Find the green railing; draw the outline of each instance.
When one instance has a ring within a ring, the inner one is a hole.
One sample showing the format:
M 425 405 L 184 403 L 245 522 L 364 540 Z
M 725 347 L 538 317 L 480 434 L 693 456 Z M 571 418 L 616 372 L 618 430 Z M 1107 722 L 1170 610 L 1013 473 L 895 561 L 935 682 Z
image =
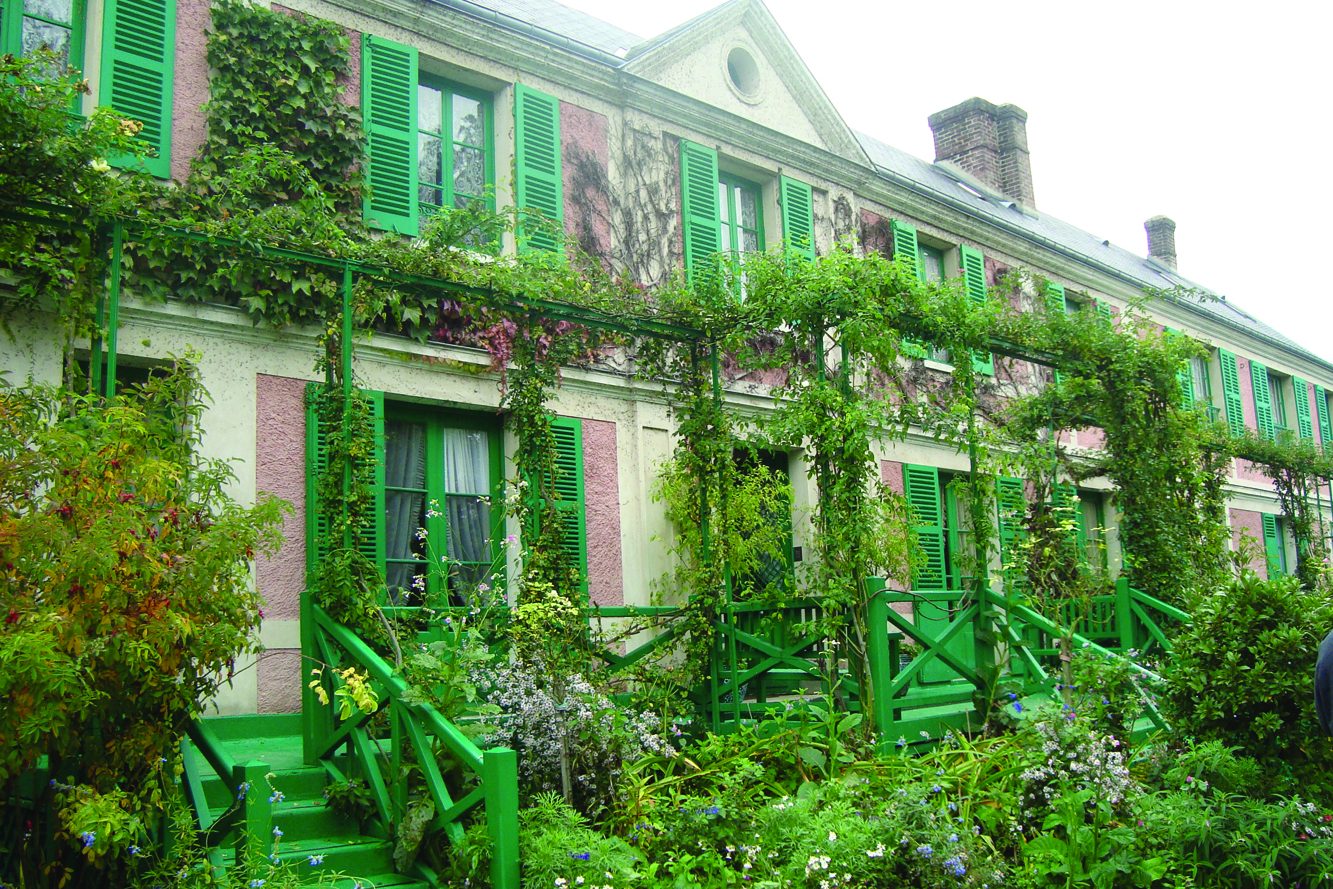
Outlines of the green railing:
M 197 837 L 200 847 L 206 850 L 211 865 L 219 871 L 226 867 L 224 850 L 234 848 L 235 865 L 245 873 L 264 861 L 272 851 L 272 804 L 267 788 L 268 763 L 257 761 L 236 763 L 205 721 L 196 718 L 187 725 L 187 739 L 182 739 L 181 748 L 183 768 L 182 785 L 196 821 Z M 218 778 L 224 794 L 221 799 L 209 800 L 204 786 L 210 775 Z
M 369 790 L 380 827 L 388 833 L 403 820 L 412 791 L 424 791 L 434 806 L 433 828 L 444 833 L 453 843 L 463 840 L 465 817 L 482 806 L 492 849 L 492 884 L 495 889 L 519 889 L 517 760 L 515 752 L 506 748 L 479 749 L 460 729 L 429 704 L 407 700 L 408 685 L 396 669 L 350 630 L 333 620 L 321 607 L 311 604 L 310 608 L 314 621 L 312 655 L 325 665 L 320 680 L 332 703 L 345 685 L 337 670 L 352 667 L 367 678 L 379 701 L 373 714 L 356 709 L 344 719 L 336 703 L 326 707 L 306 708 L 308 760 L 321 762 L 334 780 L 360 779 Z M 420 784 L 410 787 L 408 765 L 413 765 Z

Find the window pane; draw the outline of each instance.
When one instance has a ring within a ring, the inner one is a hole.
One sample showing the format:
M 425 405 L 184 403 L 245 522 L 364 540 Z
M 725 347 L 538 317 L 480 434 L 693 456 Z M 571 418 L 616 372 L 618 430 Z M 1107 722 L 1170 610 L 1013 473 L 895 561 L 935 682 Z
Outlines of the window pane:
M 27 18 L 22 20 L 22 54 L 28 56 L 43 48 L 48 48 L 63 60 L 64 64 L 68 64 L 71 34 L 69 29 Z
M 485 145 L 484 116 L 482 104 L 477 100 L 455 94 L 452 98 L 453 128 L 453 137 L 454 141 L 480 147 Z
M 438 134 L 442 133 L 442 121 L 441 117 L 442 107 L 441 91 L 425 84 L 419 84 L 418 89 L 418 129 L 428 132 Z
M 422 493 L 393 491 L 386 491 L 386 557 L 391 560 L 415 559 L 424 557 L 427 552 L 427 542 L 424 537 L 426 496 Z
M 489 504 L 475 496 L 467 495 L 452 495 L 447 498 L 448 526 L 448 555 L 450 559 L 471 562 L 490 562 L 490 529 Z
M 445 428 L 446 490 L 451 494 L 469 494 L 488 497 L 491 489 L 489 474 L 489 437 L 486 432 L 479 430 Z
M 728 225 L 731 220 L 730 210 L 729 187 L 724 183 L 719 182 L 719 204 L 720 220 L 724 226 Z
M 458 205 L 459 198 L 480 197 L 485 189 L 485 161 L 483 152 L 477 149 L 455 147 L 454 152 L 454 182 L 455 204 Z
M 745 252 L 757 252 L 759 249 L 759 245 L 757 232 L 745 228 L 741 233 L 740 251 Z
M 419 199 L 421 203 L 439 206 L 443 201 L 443 192 L 441 188 L 442 160 L 440 153 L 440 138 L 419 133 L 418 173 L 419 177 Z
M 385 425 L 386 439 L 385 462 L 385 482 L 388 487 L 425 488 L 425 438 L 426 432 L 424 424 L 397 420 L 388 420 Z
M 924 276 L 927 281 L 940 281 L 943 277 L 943 273 L 940 254 L 930 250 L 921 250 L 920 255 Z
M 758 225 L 757 195 L 755 189 L 739 186 L 736 188 L 738 220 L 740 225 L 745 228 L 757 229 Z
M 66 24 L 71 24 L 73 19 L 73 0 L 24 0 L 24 12 L 31 15 Z
M 425 564 L 401 563 L 391 563 L 386 566 L 386 585 L 390 595 L 390 601 L 396 604 L 417 604 L 425 591 Z

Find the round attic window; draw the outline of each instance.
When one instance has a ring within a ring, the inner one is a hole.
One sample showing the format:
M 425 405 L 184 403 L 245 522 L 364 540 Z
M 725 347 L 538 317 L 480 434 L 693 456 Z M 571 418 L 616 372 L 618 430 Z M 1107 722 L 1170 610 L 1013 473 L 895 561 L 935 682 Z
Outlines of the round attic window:
M 728 83 L 740 98 L 748 102 L 757 102 L 760 95 L 760 73 L 755 59 L 747 49 L 737 46 L 730 50 L 726 58 L 726 70 Z

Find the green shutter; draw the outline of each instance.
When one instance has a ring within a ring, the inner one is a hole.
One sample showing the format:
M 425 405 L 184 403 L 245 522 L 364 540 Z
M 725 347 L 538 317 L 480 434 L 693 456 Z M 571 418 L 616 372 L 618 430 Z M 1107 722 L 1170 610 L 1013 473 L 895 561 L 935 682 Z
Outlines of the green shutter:
M 1044 288 L 1046 309 L 1052 314 L 1063 315 L 1066 311 L 1066 296 L 1064 286 L 1055 282 L 1047 281 Z
M 683 139 L 680 144 L 683 239 L 684 257 L 687 279 L 694 283 L 717 272 L 717 256 L 720 250 L 720 221 L 718 185 L 718 160 L 716 150 Z
M 367 34 L 363 38 L 362 61 L 362 97 L 364 125 L 367 136 L 367 180 L 370 190 L 364 202 L 364 219 L 369 226 L 411 236 L 419 233 L 418 153 L 417 124 L 418 54 L 415 48 Z
M 1079 562 L 1086 565 L 1088 536 L 1082 501 L 1076 486 L 1071 484 L 1057 484 L 1053 489 L 1052 502 L 1055 506 L 1070 509 L 1074 523 L 1069 535 L 1070 543 L 1074 546 Z
M 1015 546 L 1024 536 L 1023 522 L 1027 511 L 1025 484 L 1020 478 L 1000 477 L 996 481 L 998 532 L 1001 560 L 1005 564 L 1004 577 L 1006 593 L 1021 592 L 1026 588 L 1025 579 L 1017 566 L 1008 564 L 1015 553 Z
M 1303 378 L 1293 377 L 1298 433 L 1302 439 L 1309 441 L 1314 440 L 1314 426 L 1311 411 L 1308 383 Z
M 516 176 L 516 203 L 523 213 L 539 214 L 546 223 L 539 225 L 535 224 L 520 232 L 518 249 L 563 252 L 563 182 L 559 103 L 556 98 L 521 84 L 515 85 Z
M 143 162 L 144 169 L 156 178 L 169 179 L 171 174 L 171 138 L 175 41 L 176 0 L 107 0 L 103 21 L 100 104 L 111 107 L 119 114 L 144 124 L 138 139 L 149 147 L 156 156 Z M 15 1 L 6 11 L 6 19 L 17 18 L 22 6 Z M 119 164 L 132 163 L 130 158 L 114 158 Z
M 1064 286 L 1056 282 L 1047 281 L 1044 288 L 1046 310 L 1053 315 L 1066 315 L 1066 298 Z M 1059 384 L 1062 380 L 1061 371 L 1053 369 L 1053 380 Z
M 816 258 L 814 239 L 813 196 L 811 185 L 783 176 L 780 179 L 779 199 L 781 203 L 783 235 L 787 249 L 792 253 L 812 260 Z
M 1235 354 L 1219 348 L 1219 362 L 1223 388 L 1225 415 L 1228 428 L 1232 435 L 1243 435 L 1245 430 L 1244 414 L 1240 388 L 1237 360 Z
M 1192 371 L 1188 360 L 1183 360 L 1177 372 L 1177 378 L 1180 395 L 1180 408 L 1187 410 L 1194 408 L 1196 396 Z M 1167 338 L 1173 340 L 1181 337 L 1180 332 L 1170 328 L 1163 328 Z
M 1094 303 L 1097 315 L 1108 323 L 1113 321 L 1113 315 L 1111 305 L 1107 302 L 1103 300 L 1096 300 Z
M 560 516 L 561 526 L 561 548 L 569 564 L 577 568 L 581 581 L 581 591 L 586 596 L 588 591 L 585 495 L 582 432 L 581 419 L 555 416 L 550 423 L 555 443 L 556 478 L 550 484 L 556 495 L 554 504 Z
M 983 306 L 986 301 L 986 286 L 983 253 L 963 244 L 960 248 L 960 263 L 962 267 L 965 289 L 972 301 Z M 987 375 L 994 375 L 994 365 L 993 354 L 988 351 L 974 350 L 972 358 L 974 371 Z
M 22 0 L 0 0 L 0 55 L 11 54 L 16 56 L 21 55 L 21 18 Z
M 918 567 L 913 582 L 913 590 L 945 590 L 947 582 L 945 532 L 941 508 L 939 471 L 934 467 L 904 464 L 904 479 L 906 496 L 914 517 L 914 527 L 923 561 Z
M 1277 516 L 1270 514 L 1262 514 L 1262 522 L 1267 571 L 1269 580 L 1285 574 L 1285 554 Z
M 1275 429 L 1273 413 L 1272 396 L 1268 372 L 1266 366 L 1252 359 L 1250 369 L 1252 391 L 1256 416 L 1256 425 L 1260 435 L 1269 439 L 1275 439 Z
M 906 264 L 910 267 L 912 274 L 920 279 L 923 274 L 923 268 L 920 258 L 918 237 L 916 228 L 910 224 L 897 220 L 891 220 L 890 225 L 893 242 L 893 257 L 894 261 Z
M 318 494 L 318 481 L 327 464 L 327 442 L 329 436 L 340 430 L 321 429 L 315 405 L 322 385 L 310 382 L 306 389 L 306 419 L 307 431 L 305 477 L 306 483 L 306 538 L 307 570 L 312 573 L 317 569 L 319 560 L 329 553 L 329 517 L 323 514 Z M 384 394 L 378 391 L 361 391 L 371 401 L 374 444 L 373 463 L 373 504 L 365 525 L 353 530 L 355 548 L 384 574 L 386 561 L 385 498 L 385 447 Z
M 1320 432 L 1321 443 L 1326 450 L 1331 450 L 1330 445 L 1333 445 L 1333 426 L 1329 413 L 1326 389 L 1322 386 L 1316 385 L 1314 389 L 1315 393 L 1315 406 Z

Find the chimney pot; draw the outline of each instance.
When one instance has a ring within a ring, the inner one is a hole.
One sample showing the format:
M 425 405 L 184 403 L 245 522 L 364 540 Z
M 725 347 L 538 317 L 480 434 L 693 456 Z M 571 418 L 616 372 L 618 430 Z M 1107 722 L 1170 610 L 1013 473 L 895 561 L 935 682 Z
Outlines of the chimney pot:
M 1154 216 L 1146 221 L 1144 225 L 1148 240 L 1148 255 L 1150 259 L 1154 259 L 1173 270 L 1177 269 L 1177 255 L 1175 241 L 1176 223 L 1170 218 L 1163 216 Z
M 936 162 L 949 161 L 994 190 L 1030 209 L 1035 207 L 1035 201 L 1026 128 L 1027 113 L 1019 107 L 1009 104 L 998 106 L 978 97 L 973 97 L 948 109 L 932 114 L 928 120 L 934 137 Z

